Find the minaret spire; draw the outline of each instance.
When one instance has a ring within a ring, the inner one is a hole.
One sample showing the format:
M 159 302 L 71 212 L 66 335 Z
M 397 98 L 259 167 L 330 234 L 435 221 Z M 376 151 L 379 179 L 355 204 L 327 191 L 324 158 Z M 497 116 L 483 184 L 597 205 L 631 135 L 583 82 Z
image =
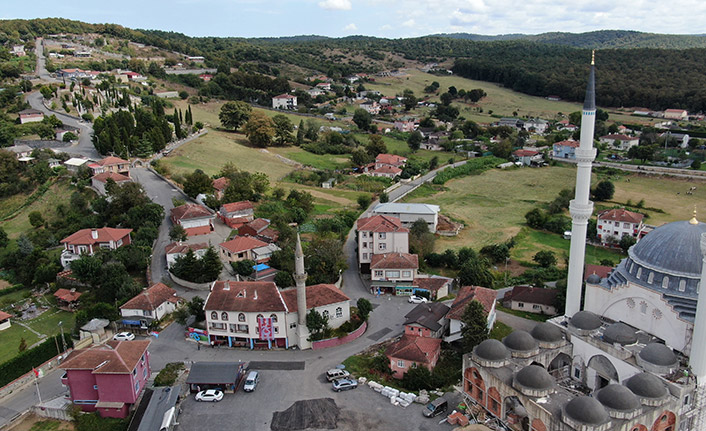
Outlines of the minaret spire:
M 580 137 L 580 144 L 575 153 L 577 164 L 577 173 L 575 199 L 571 201 L 569 206 L 572 219 L 572 235 L 571 240 L 565 311 L 565 316 L 572 316 L 580 310 L 587 231 L 588 220 L 593 212 L 593 202 L 589 201 L 592 163 L 596 156 L 596 150 L 593 145 L 596 110 L 595 99 L 595 55 L 592 51 L 590 71 L 582 113 L 582 117 Z
M 294 279 L 296 284 L 297 308 L 297 331 L 298 345 L 301 350 L 311 348 L 311 343 L 309 340 L 309 331 L 306 324 L 307 311 L 306 290 L 305 282 L 307 278 L 307 273 L 305 272 L 304 257 L 299 233 L 297 231 L 295 254 L 295 270 Z

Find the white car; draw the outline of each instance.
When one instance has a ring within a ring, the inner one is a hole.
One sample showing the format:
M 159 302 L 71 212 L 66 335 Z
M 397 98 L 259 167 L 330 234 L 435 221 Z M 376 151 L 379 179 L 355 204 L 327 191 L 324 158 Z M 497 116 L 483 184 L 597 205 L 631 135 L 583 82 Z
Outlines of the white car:
M 221 390 L 215 389 L 208 389 L 210 390 L 205 390 L 197 393 L 195 397 L 196 401 L 211 402 L 217 402 L 223 399 L 224 394 Z
M 428 301 L 428 299 L 424 297 L 413 295 L 409 297 L 408 301 L 409 303 L 418 304 L 427 303 Z
M 131 341 L 135 339 L 135 335 L 129 332 L 121 332 L 119 333 L 114 335 L 113 340 L 120 341 Z
M 358 386 L 358 381 L 351 379 L 339 379 L 332 382 L 332 387 L 333 391 L 338 392 L 345 390 L 356 389 Z

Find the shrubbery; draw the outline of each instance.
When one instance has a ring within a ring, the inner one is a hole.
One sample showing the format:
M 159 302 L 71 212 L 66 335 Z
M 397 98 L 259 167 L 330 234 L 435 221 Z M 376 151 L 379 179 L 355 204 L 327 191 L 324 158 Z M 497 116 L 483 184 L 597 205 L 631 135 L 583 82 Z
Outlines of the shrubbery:
M 158 374 L 155 378 L 154 382 L 154 386 L 158 387 L 161 386 L 172 386 L 176 380 L 180 372 L 180 371 L 184 369 L 184 362 L 174 362 L 172 363 L 168 363 Z
M 445 169 L 438 173 L 432 182 L 434 184 L 444 184 L 448 181 L 455 178 L 472 175 L 477 175 L 496 166 L 501 163 L 505 162 L 505 160 L 495 157 L 483 157 L 469 160 L 463 165 L 456 167 Z
M 24 351 L 16 356 L 12 359 L 0 365 L 0 387 L 9 383 L 32 370 L 57 355 L 57 344 L 61 350 L 63 344 L 61 340 L 61 335 L 57 335 L 46 340 L 36 347 Z M 73 341 L 69 334 L 65 334 L 64 339 L 68 348 L 73 347 Z

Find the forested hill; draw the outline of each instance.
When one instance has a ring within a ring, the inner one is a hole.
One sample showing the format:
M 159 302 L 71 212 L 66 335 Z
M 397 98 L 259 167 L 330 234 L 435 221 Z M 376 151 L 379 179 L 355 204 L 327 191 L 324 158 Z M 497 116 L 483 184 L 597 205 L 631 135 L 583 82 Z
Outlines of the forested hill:
M 0 45 L 54 33 L 97 33 L 126 39 L 189 55 L 203 55 L 209 67 L 242 67 L 246 70 L 294 79 L 303 79 L 307 74 L 320 72 L 336 78 L 359 72 L 375 72 L 403 67 L 400 58 L 426 63 L 453 60 L 453 72 L 468 78 L 495 82 L 518 91 L 539 96 L 557 95 L 567 100 L 582 101 L 591 49 L 580 47 L 586 44 L 592 48 L 632 37 L 647 39 L 651 37 L 668 39 L 673 36 L 621 31 L 591 32 L 594 42 L 568 43 L 579 35 L 556 33 L 534 36 L 545 41 L 522 40 L 482 41 L 436 36 L 402 39 L 389 39 L 360 36 L 329 38 L 314 36 L 251 39 L 241 38 L 190 37 L 180 33 L 151 30 L 135 30 L 112 24 L 90 24 L 63 19 L 0 20 Z M 693 112 L 706 111 L 706 75 L 701 72 L 706 60 L 706 48 L 674 49 L 652 48 L 619 49 L 613 48 L 597 50 L 597 103 L 605 107 L 638 106 L 652 109 L 683 108 Z M 706 40 L 700 36 L 683 36 L 701 40 Z
M 673 49 L 706 48 L 706 35 L 682 35 L 647 33 L 635 31 L 617 30 L 603 30 L 583 33 L 553 32 L 535 35 L 521 34 L 512 34 L 492 36 L 464 33 L 440 34 L 435 36 L 477 41 L 493 41 L 522 40 L 549 44 L 564 45 L 581 48 L 603 49 L 618 48 L 644 48 Z

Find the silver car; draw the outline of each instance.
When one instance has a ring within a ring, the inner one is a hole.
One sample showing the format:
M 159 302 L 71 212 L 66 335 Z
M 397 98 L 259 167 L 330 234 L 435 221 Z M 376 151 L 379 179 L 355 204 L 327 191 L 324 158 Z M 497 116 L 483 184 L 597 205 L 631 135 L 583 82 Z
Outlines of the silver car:
M 332 387 L 333 391 L 338 392 L 345 390 L 354 389 L 358 387 L 358 381 L 351 379 L 339 379 L 332 382 Z

